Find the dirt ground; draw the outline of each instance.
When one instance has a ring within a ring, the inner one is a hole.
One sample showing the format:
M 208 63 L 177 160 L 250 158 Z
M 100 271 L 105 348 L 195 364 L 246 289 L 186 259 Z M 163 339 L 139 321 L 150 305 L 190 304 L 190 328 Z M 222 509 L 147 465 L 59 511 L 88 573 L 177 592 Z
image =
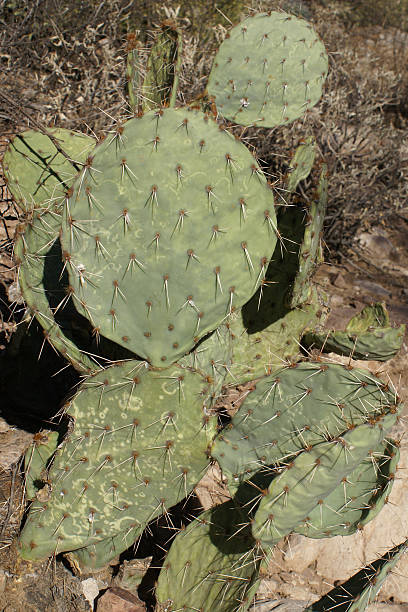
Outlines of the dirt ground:
M 313 282 L 330 297 L 330 314 L 324 327 L 340 329 L 367 304 L 385 302 L 393 325 L 408 324 L 408 101 L 408 36 L 404 28 L 349 23 L 336 3 L 300 2 L 310 13 L 330 52 L 331 72 L 322 102 L 309 118 L 309 128 L 314 134 L 330 172 L 329 205 L 324 234 L 325 262 L 316 271 Z M 29 565 L 17 556 L 15 541 L 24 515 L 24 484 L 20 459 L 56 406 L 43 407 L 43 393 L 29 416 L 21 407 L 25 401 L 24 390 L 18 389 L 3 403 L 0 424 L 0 610 L 7 612 L 144 611 L 152 603 L 151 589 L 158 572 L 146 569 L 155 566 L 160 555 L 150 542 L 140 546 L 136 559 L 132 552 L 96 575 L 81 575 L 67 558 Z M 118 118 L 123 115 L 123 96 L 118 96 L 118 71 L 123 71 L 123 33 L 101 28 L 102 35 L 96 36 L 92 25 L 82 41 L 83 49 L 61 34 L 56 23 L 56 47 L 47 58 L 47 65 L 24 68 L 24 61 L 12 61 L 16 47 L 9 40 L 8 57 L 0 56 L 5 66 L 0 71 L 0 86 L 6 97 L 0 110 L 0 160 L 10 136 L 37 121 L 93 132 L 108 129 L 106 114 Z M 401 462 L 386 517 L 377 517 L 372 527 L 347 539 L 309 543 L 299 535 L 280 542 L 251 609 L 259 612 L 300 610 L 390 547 L 408 535 L 408 444 L 406 438 L 408 407 L 408 334 L 399 353 L 390 362 L 357 362 L 393 384 L 407 407 L 394 433 L 401 441 Z M 21 218 L 0 174 L 0 353 L 6 350 L 24 314 L 24 304 L 18 289 L 16 265 L 13 261 L 13 237 Z M 297 122 L 291 127 L 261 135 L 257 128 L 250 132 L 266 170 L 278 178 L 275 186 L 277 197 L 285 163 L 305 127 Z M 408 612 L 408 559 L 402 562 L 386 583 L 372 612 Z M 191 513 L 224 500 L 229 496 L 218 471 L 213 467 L 196 488 L 197 497 L 191 500 Z M 207 64 L 192 39 L 187 41 L 183 88 L 198 93 Z M 66 63 L 60 71 L 55 69 L 59 60 L 59 41 L 67 46 Z M 73 77 L 73 60 L 81 62 L 87 78 Z M 230 390 L 225 401 L 231 407 L 242 394 L 240 390 Z M 331 354 L 318 357 L 332 361 L 346 359 Z M 222 28 L 213 31 L 215 39 L 222 37 Z M 146 605 L 137 601 L 136 594 L 138 590 Z M 264 9 L 277 3 L 261 2 Z M 86 55 L 93 44 L 92 60 Z M 192 77 L 194 67 L 199 75 Z

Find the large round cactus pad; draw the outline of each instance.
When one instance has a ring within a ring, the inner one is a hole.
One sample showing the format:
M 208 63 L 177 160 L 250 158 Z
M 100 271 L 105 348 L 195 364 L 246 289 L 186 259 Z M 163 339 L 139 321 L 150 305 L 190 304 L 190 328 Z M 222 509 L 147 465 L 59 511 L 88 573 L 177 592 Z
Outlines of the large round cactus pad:
M 323 44 L 316 33 L 308 22 L 283 12 L 271 12 L 251 16 L 232 29 L 220 47 L 214 61 L 208 84 L 208 93 L 213 96 L 218 110 L 225 117 L 242 125 L 256 124 L 265 127 L 272 127 L 293 121 L 316 104 L 321 96 L 323 83 L 327 75 L 328 63 L 327 55 Z
M 67 191 L 95 143 L 94 139 L 86 135 L 61 128 L 49 129 L 50 135 L 54 137 L 67 156 L 59 152 L 50 138 L 38 131 L 30 130 L 23 132 L 12 139 L 3 159 L 3 166 L 4 174 L 13 197 L 22 210 L 26 211 L 39 206 L 44 207 L 57 202 Z
M 198 373 L 174 367 L 159 373 L 141 369 L 141 365 L 134 361 L 109 368 L 87 379 L 67 410 L 73 421 L 63 445 L 58 450 L 47 476 L 52 492 L 48 502 L 34 501 L 20 538 L 21 555 L 27 559 L 40 559 L 56 553 L 82 548 L 117 535 L 126 540 L 125 534 L 135 533 L 154 518 L 164 513 L 187 495 L 198 481 L 208 464 L 207 446 L 214 433 L 213 422 L 203 413 L 200 395 L 207 384 Z
M 263 278 L 266 263 L 273 252 L 277 237 L 265 220 L 265 208 L 274 219 L 272 194 L 259 167 L 248 150 L 205 115 L 183 109 L 167 109 L 149 113 L 129 121 L 100 145 L 78 179 L 73 195 L 67 204 L 61 238 L 71 284 L 82 306 L 82 311 L 97 331 L 158 366 L 164 367 L 186 353 L 205 333 L 216 328 L 233 310 L 246 302 Z

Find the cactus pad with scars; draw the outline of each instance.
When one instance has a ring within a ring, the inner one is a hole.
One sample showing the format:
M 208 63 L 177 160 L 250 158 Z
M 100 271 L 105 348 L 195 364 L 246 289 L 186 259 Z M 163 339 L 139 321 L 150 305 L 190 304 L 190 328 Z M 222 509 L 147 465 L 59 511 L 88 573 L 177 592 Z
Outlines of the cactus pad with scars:
M 391 491 L 394 480 L 394 476 L 400 454 L 396 441 L 385 439 L 373 450 L 369 454 L 356 469 L 352 472 L 326 497 L 309 514 L 302 525 L 295 528 L 294 532 L 313 538 L 321 538 L 352 534 L 375 518 L 386 502 Z
M 163 604 L 170 604 L 172 610 L 199 610 L 203 612 L 245 612 L 249 607 L 259 585 L 259 570 L 266 556 L 256 543 L 251 534 L 249 517 L 244 509 L 235 504 L 232 499 L 203 513 L 178 534 L 172 544 L 159 576 L 156 594 L 157 600 Z
M 384 305 L 378 303 L 371 306 L 367 306 L 350 320 L 346 327 L 345 331 L 307 332 L 301 342 L 307 347 L 314 347 L 329 352 L 334 352 L 341 355 L 351 356 L 356 359 L 385 361 L 393 358 L 402 347 L 405 331 L 405 324 L 395 328 L 391 327 L 388 313 Z
M 377 596 L 385 580 L 408 549 L 408 540 L 405 541 L 391 549 L 381 557 L 373 561 L 345 582 L 337 586 L 316 602 L 307 607 L 304 612 L 324 612 L 328 610 L 335 610 L 339 612 L 363 612 L 369 604 L 375 602 Z
M 73 162 L 63 156 L 57 149 L 49 137 L 40 132 L 31 130 L 23 132 L 14 137 L 5 153 L 2 165 L 8 187 L 19 207 L 25 212 L 40 207 L 47 207 L 56 203 L 60 202 L 95 145 L 95 140 L 89 136 L 61 128 L 48 129 L 50 134 L 57 140 L 59 145 Z
M 289 174 L 286 185 L 286 189 L 290 192 L 294 192 L 300 182 L 306 179 L 309 175 L 312 169 L 314 163 L 316 152 L 315 145 L 315 141 L 313 137 L 308 137 L 303 143 L 298 146 L 293 157 L 290 162 L 289 169 Z
M 137 527 L 143 528 L 153 518 L 167 512 L 177 502 L 189 493 L 208 464 L 207 445 L 213 434 L 214 423 L 203 413 L 200 395 L 207 384 L 198 373 L 173 367 L 161 373 L 143 370 L 133 363 L 110 368 L 86 380 L 68 408 L 72 423 L 64 443 L 57 451 L 46 478 L 52 487 L 51 497 L 47 503 L 34 502 L 20 538 L 20 554 L 27 559 L 42 559 L 52 554 L 82 548 L 119 534 L 134 532 Z
M 280 471 L 279 475 L 275 477 L 266 491 L 262 493 L 262 499 L 256 512 L 252 528 L 254 538 L 261 541 L 263 546 L 273 546 L 284 536 L 291 532 L 317 507 L 321 504 L 324 500 L 365 458 L 371 449 L 377 447 L 384 436 L 382 422 L 383 416 L 377 425 L 365 424 L 358 425 L 340 436 L 314 446 L 300 453 Z
M 250 392 L 231 421 L 217 437 L 212 448 L 212 455 L 219 463 L 231 491 L 235 491 L 241 482 L 260 469 L 269 470 L 269 466 L 278 464 L 309 447 L 322 442 L 329 436 L 334 437 L 340 435 L 353 425 L 375 422 L 385 416 L 388 429 L 394 423 L 398 412 L 396 404 L 397 398 L 382 381 L 369 373 L 356 368 L 351 370 L 340 364 L 326 364 L 309 362 L 283 369 L 258 382 L 254 391 Z
M 98 332 L 160 367 L 167 366 L 189 351 L 200 338 L 217 327 L 235 308 L 244 304 L 262 280 L 266 262 L 275 248 L 276 236 L 263 221 L 265 208 L 269 206 L 272 223 L 274 218 L 272 194 L 258 165 L 245 147 L 219 128 L 211 119 L 193 111 L 168 109 L 148 113 L 142 117 L 130 120 L 98 147 L 78 179 L 73 196 L 68 202 L 62 228 L 63 256 L 77 300 L 76 305 Z
M 215 58 L 208 84 L 208 94 L 213 97 L 219 113 L 225 117 L 239 124 L 272 127 L 290 122 L 301 116 L 318 102 L 328 70 L 328 60 L 324 46 L 310 24 L 303 20 L 282 12 L 272 12 L 252 15 L 230 30 L 228 37 L 223 41 Z

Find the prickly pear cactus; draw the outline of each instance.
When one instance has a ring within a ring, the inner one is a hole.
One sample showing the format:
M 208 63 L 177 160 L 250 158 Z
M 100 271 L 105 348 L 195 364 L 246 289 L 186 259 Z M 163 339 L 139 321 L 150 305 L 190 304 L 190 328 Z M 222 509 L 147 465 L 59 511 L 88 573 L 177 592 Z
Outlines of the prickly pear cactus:
M 356 359 L 385 361 L 393 358 L 402 347 L 406 326 L 391 327 L 388 313 L 384 305 L 378 303 L 371 306 L 367 306 L 357 315 L 352 318 L 347 325 L 345 331 L 334 330 L 325 332 L 309 331 L 302 339 L 302 344 L 307 347 L 317 348 L 326 352 L 334 352 L 341 355 L 351 356 Z
M 287 367 L 258 382 L 255 389 L 249 393 L 229 425 L 222 430 L 216 439 L 212 449 L 212 456 L 219 462 L 231 492 L 235 492 L 241 483 L 255 472 L 283 462 L 289 457 L 294 456 L 313 446 L 324 442 L 327 437 L 334 438 L 344 433 L 352 426 L 379 421 L 385 417 L 388 430 L 396 420 L 398 412 L 395 395 L 380 379 L 361 369 L 350 369 L 343 365 L 308 362 Z
M 310 24 L 304 20 L 283 12 L 269 12 L 252 15 L 230 30 L 228 36 L 221 45 L 215 59 L 208 83 L 208 93 L 214 99 L 218 112 L 225 117 L 242 125 L 255 125 L 265 127 L 273 127 L 290 122 L 301 116 L 318 102 L 328 70 L 328 60 L 324 46 Z
M 272 194 L 255 160 L 244 146 L 219 129 L 213 120 L 201 114 L 181 109 L 167 109 L 148 113 L 127 123 L 97 148 L 78 179 L 71 199 L 67 202 L 61 236 L 63 255 L 77 308 L 91 323 L 95 331 L 119 344 L 159 367 L 165 367 L 189 351 L 200 338 L 217 327 L 233 310 L 246 302 L 263 278 L 265 263 L 273 253 L 276 237 L 263 222 L 265 207 L 270 207 L 270 217 L 274 219 Z
M 119 534 L 126 541 L 123 532 L 134 534 L 137 527 L 141 532 L 148 522 L 157 516 L 167 512 L 170 507 L 188 494 L 208 465 L 207 446 L 214 432 L 212 420 L 203 412 L 200 396 L 207 384 L 198 373 L 174 367 L 164 373 L 151 372 L 134 362 L 110 368 L 88 379 L 68 407 L 68 414 L 71 419 L 64 445 L 57 451 L 46 478 L 53 490 L 49 501 L 33 503 L 20 538 L 20 554 L 26 559 L 41 559 L 53 554 L 85 547 Z
M 263 546 L 273 546 L 285 535 L 293 531 L 296 526 L 306 520 L 309 514 L 320 505 L 324 504 L 324 500 L 349 474 L 355 470 L 368 454 L 371 449 L 377 447 L 384 436 L 382 421 L 387 418 L 382 416 L 377 425 L 362 424 L 329 441 L 323 442 L 301 452 L 279 472 L 262 496 L 252 527 L 254 538 L 261 541 Z
M 291 160 L 289 168 L 289 173 L 286 184 L 286 189 L 291 193 L 295 191 L 299 183 L 307 178 L 312 170 L 315 159 L 316 152 L 315 145 L 315 141 L 313 137 L 310 136 L 298 146 L 292 159 Z

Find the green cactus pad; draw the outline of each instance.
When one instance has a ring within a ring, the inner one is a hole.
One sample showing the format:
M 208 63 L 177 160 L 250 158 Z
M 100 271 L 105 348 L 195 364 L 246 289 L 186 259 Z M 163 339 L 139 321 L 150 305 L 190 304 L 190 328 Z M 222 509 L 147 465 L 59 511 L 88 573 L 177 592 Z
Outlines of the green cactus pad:
M 249 607 L 259 585 L 259 569 L 265 558 L 265 554 L 258 548 L 251 534 L 249 518 L 246 512 L 230 500 L 203 513 L 197 518 L 183 531 L 177 535 L 171 547 L 159 576 L 156 592 L 157 600 L 163 604 L 168 604 L 170 610 L 199 610 L 203 612 L 245 612 Z
M 27 559 L 41 559 L 56 553 L 82 548 L 139 527 L 143 528 L 153 518 L 168 511 L 170 507 L 187 495 L 200 478 L 208 463 L 207 446 L 214 432 L 214 424 L 203 412 L 200 396 L 206 385 L 199 374 L 175 367 L 160 373 L 148 371 L 136 362 L 106 369 L 87 379 L 68 407 L 68 413 L 72 420 L 65 442 L 56 453 L 47 478 L 52 487 L 52 495 L 47 503 L 33 502 L 20 538 L 20 554 Z
M 173 108 L 176 100 L 180 68 L 181 68 L 182 48 L 182 37 L 180 32 L 174 24 L 167 22 L 161 26 L 150 52 L 146 67 L 146 73 L 140 90 L 141 106 L 144 112 L 148 111 L 155 108 L 169 106 Z
M 261 469 L 268 471 L 270 466 L 285 462 L 287 458 L 297 454 L 306 448 L 323 442 L 327 436 L 335 437 L 346 431 L 351 424 L 356 425 L 381 419 L 384 414 L 387 423 L 383 426 L 388 430 L 395 421 L 398 412 L 395 396 L 380 379 L 366 371 L 337 364 L 326 364 L 309 362 L 283 369 L 258 382 L 254 391 L 250 392 L 229 425 L 217 436 L 211 454 L 219 463 L 232 492 L 253 473 Z
M 36 434 L 32 444 L 25 453 L 24 463 L 25 479 L 25 495 L 26 499 L 31 500 L 35 498 L 37 491 L 43 487 L 44 483 L 44 475 L 47 464 L 57 447 L 59 433 L 54 431 L 45 431 L 40 434 Z
M 319 600 L 306 608 L 304 612 L 324 612 L 330 610 L 336 610 L 336 612 L 364 612 L 369 604 L 374 603 L 379 592 L 385 580 L 395 567 L 398 562 L 406 552 L 408 547 L 408 539 L 389 551 L 383 556 L 377 559 L 361 570 L 344 583 L 336 587 Z
M 8 187 L 19 207 L 25 212 L 40 207 L 47 207 L 56 203 L 60 202 L 95 145 L 95 140 L 88 136 L 61 128 L 49 128 L 49 133 L 57 140 L 59 145 L 72 161 L 72 163 L 59 152 L 49 137 L 39 132 L 31 130 L 23 132 L 12 139 L 4 156 L 2 165 Z
M 384 439 L 357 468 L 346 477 L 342 483 L 338 486 L 314 508 L 301 526 L 295 528 L 294 532 L 313 538 L 322 538 L 352 534 L 375 518 L 386 502 L 391 491 L 394 480 L 394 476 L 400 454 L 399 449 L 394 440 Z
M 364 307 L 363 311 L 352 318 L 347 325 L 345 331 L 309 332 L 302 338 L 302 344 L 307 347 L 317 348 L 326 352 L 334 352 L 341 355 L 351 356 L 356 359 L 385 361 L 393 358 L 402 347 L 406 326 L 401 325 L 395 328 L 390 326 L 388 313 L 384 305 L 380 303 Z
M 296 456 L 273 480 L 267 491 L 263 493 L 252 527 L 253 537 L 266 546 L 273 546 L 284 536 L 288 534 L 310 514 L 345 478 L 356 469 L 372 448 L 376 448 L 384 435 L 383 428 L 376 425 L 362 424 L 329 441 L 318 444 Z
M 50 304 L 51 290 L 47 291 L 44 285 L 44 278 L 51 268 L 61 271 L 63 267 L 58 254 L 57 242 L 61 223 L 61 215 L 57 206 L 55 211 L 50 211 L 34 213 L 32 220 L 26 223 L 23 233 L 19 234 L 15 243 L 14 258 L 19 264 L 19 283 L 25 302 L 44 330 L 45 338 L 81 372 L 89 373 L 99 368 L 98 363 L 81 351 L 72 339 L 72 323 L 76 311 L 70 310 L 62 323 L 57 323 L 54 312 Z M 67 295 L 64 291 L 64 287 L 61 283 L 61 287 L 55 286 L 51 292 L 58 294 L 58 301 L 63 300 Z M 62 309 L 61 314 L 66 309 Z
M 309 302 L 298 309 L 291 310 L 282 316 L 278 316 L 275 321 L 256 333 L 249 334 L 243 323 L 243 309 L 232 315 L 229 324 L 232 341 L 233 360 L 224 384 L 243 384 L 259 377 L 271 374 L 275 370 L 280 369 L 283 363 L 294 362 L 300 357 L 300 339 L 306 328 L 313 328 L 321 319 L 322 314 L 316 290 L 312 286 Z M 269 313 L 260 308 L 258 313 L 256 308 L 251 315 L 258 324 L 263 315 L 274 315 L 278 309 L 271 308 Z M 256 300 L 251 300 L 253 306 Z M 278 303 L 279 296 L 275 296 Z M 275 316 L 271 316 L 272 321 Z
M 303 143 L 298 146 L 290 163 L 289 170 L 289 174 L 286 185 L 286 189 L 290 192 L 294 192 L 300 182 L 306 179 L 309 175 L 312 169 L 314 163 L 316 152 L 315 145 L 315 141 L 313 137 L 308 137 Z
M 299 268 L 294 281 L 290 303 L 291 309 L 299 306 L 307 300 L 309 292 L 310 279 L 316 265 L 322 260 L 321 251 L 321 235 L 327 203 L 327 168 L 325 164 L 322 169 L 315 198 L 311 203 L 307 213 L 307 220 L 303 240 L 300 247 L 299 254 Z
M 109 536 L 102 540 L 66 554 L 68 561 L 75 567 L 79 567 L 81 571 L 87 572 L 101 569 L 108 565 L 111 561 L 117 557 L 133 545 L 144 529 L 136 521 L 128 526 L 130 527 L 117 534 Z
M 272 194 L 260 169 L 247 149 L 225 132 L 211 119 L 195 112 L 181 109 L 165 109 L 132 119 L 97 148 L 94 156 L 77 181 L 75 191 L 67 206 L 62 228 L 63 255 L 80 312 L 89 319 L 95 330 L 159 367 L 167 366 L 190 350 L 199 339 L 214 329 L 236 308 L 244 304 L 262 280 L 265 266 L 275 246 L 276 236 L 264 222 L 265 208 L 269 207 L 272 223 L 274 218 Z
M 301 116 L 315 105 L 321 97 L 322 89 L 328 70 L 328 58 L 323 44 L 310 24 L 303 20 L 283 12 L 271 12 L 252 15 L 230 30 L 228 36 L 221 45 L 215 59 L 210 75 L 207 89 L 210 96 L 214 98 L 217 109 L 222 116 L 242 125 L 256 125 L 264 127 L 273 127 L 291 122 Z
M 178 361 L 179 366 L 191 368 L 199 372 L 209 384 L 208 389 L 208 396 L 202 398 L 204 410 L 210 408 L 219 395 L 226 378 L 230 371 L 232 355 L 232 342 L 230 330 L 228 324 L 221 324 L 215 331 L 198 343 L 190 353 Z

